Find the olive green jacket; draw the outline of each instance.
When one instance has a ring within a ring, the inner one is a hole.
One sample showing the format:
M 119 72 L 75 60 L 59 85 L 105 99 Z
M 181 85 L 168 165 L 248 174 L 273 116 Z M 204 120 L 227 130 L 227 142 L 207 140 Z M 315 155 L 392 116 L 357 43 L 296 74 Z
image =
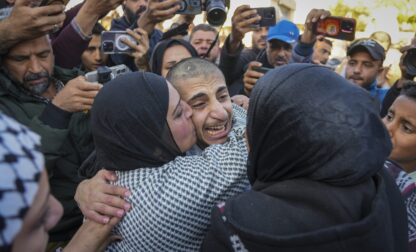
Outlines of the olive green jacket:
M 52 105 L 49 101 L 32 96 L 18 88 L 14 82 L 8 78 L 6 74 L 0 72 L 0 110 L 4 113 L 14 118 L 41 136 L 42 151 L 45 157 L 46 165 L 50 178 L 51 193 L 63 204 L 64 210 L 64 216 L 58 224 L 50 233 L 50 241 L 65 241 L 70 239 L 74 233 L 82 223 L 82 215 L 73 198 L 74 198 L 76 188 L 81 179 L 78 175 L 78 168 L 94 148 L 92 137 L 89 125 L 89 115 L 86 113 L 69 113 L 61 110 Z M 80 71 L 59 69 L 57 66 L 54 70 L 54 77 L 64 83 L 81 74 Z M 47 121 L 52 122 L 55 120 L 64 121 L 64 124 L 57 128 L 44 122 Z M 52 112 L 48 109 L 55 108 Z

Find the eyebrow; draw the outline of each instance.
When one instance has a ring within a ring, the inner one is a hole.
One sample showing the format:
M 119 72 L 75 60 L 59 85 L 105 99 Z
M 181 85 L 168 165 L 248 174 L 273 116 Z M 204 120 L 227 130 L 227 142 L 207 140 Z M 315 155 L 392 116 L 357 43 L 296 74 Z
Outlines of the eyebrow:
M 46 53 L 50 53 L 51 51 L 51 49 L 46 49 L 38 53 L 35 54 L 38 55 Z
M 176 64 L 178 62 L 176 61 L 171 61 L 167 62 L 167 64 Z
M 30 57 L 31 54 L 30 53 L 28 54 L 11 54 L 5 57 L 13 59 L 24 57 L 26 57 L 24 58 Z M 46 49 L 42 51 L 35 54 L 36 55 L 40 55 L 48 52 L 52 52 L 51 51 L 50 49 Z
M 200 98 L 208 96 L 204 93 L 200 92 L 201 93 L 198 93 L 191 97 L 188 101 L 188 103 Z
M 220 87 L 219 87 L 216 93 L 218 93 L 222 92 L 228 88 L 224 86 Z
M 402 117 L 403 122 L 408 123 L 412 125 L 414 128 L 416 125 L 416 121 L 411 118 L 409 119 L 407 116 L 406 118 Z

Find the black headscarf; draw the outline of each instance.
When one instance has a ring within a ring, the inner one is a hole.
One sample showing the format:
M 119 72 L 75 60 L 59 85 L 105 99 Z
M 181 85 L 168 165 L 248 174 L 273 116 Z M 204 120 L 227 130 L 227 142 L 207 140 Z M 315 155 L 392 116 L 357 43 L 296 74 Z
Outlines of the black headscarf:
M 187 49 L 193 58 L 194 57 L 199 57 L 197 52 L 195 48 L 188 42 L 184 40 L 180 39 L 167 39 L 160 42 L 156 45 L 154 49 L 151 57 L 150 62 L 151 71 L 156 74 L 161 75 L 163 60 L 164 55 L 166 50 L 171 47 L 177 45 L 181 45 Z
M 135 72 L 122 75 L 104 85 L 96 97 L 91 112 L 91 125 L 96 151 L 95 166 L 112 170 L 130 170 L 145 167 L 158 167 L 172 160 L 181 153 L 172 136 L 166 119 L 169 101 L 169 90 L 165 79 L 152 73 L 145 73 Z
M 327 68 L 308 64 L 290 64 L 271 71 L 258 81 L 251 95 L 248 117 L 247 135 L 250 146 L 248 165 L 248 175 L 251 183 L 269 183 L 296 178 L 307 177 L 313 180 L 325 182 L 334 185 L 351 185 L 359 183 L 375 174 L 383 165 L 391 150 L 390 138 L 379 117 L 379 109 L 376 103 L 365 90 L 352 84 Z

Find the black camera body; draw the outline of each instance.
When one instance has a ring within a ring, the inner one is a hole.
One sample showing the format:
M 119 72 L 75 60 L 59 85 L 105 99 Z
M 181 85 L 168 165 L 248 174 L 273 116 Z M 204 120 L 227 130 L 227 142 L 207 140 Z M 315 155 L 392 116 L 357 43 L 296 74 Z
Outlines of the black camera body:
M 194 15 L 199 14 L 203 11 L 206 11 L 206 18 L 209 24 L 215 26 L 219 26 L 223 25 L 226 19 L 227 15 L 227 7 L 230 4 L 224 0 L 207 0 L 203 4 L 201 0 L 181 0 L 180 4 L 181 8 L 177 12 L 177 14 L 181 14 Z
M 117 65 L 112 67 L 102 66 L 98 67 L 96 71 L 89 72 L 85 74 L 85 77 L 87 81 L 92 82 L 97 82 L 103 84 L 104 84 L 115 78 L 120 75 L 127 73 L 132 71 L 125 65 L 123 64 L 120 65 Z
M 408 49 L 406 52 L 406 54 L 403 60 L 403 64 L 406 70 L 406 73 L 411 76 L 416 76 L 416 47 L 415 47 Z

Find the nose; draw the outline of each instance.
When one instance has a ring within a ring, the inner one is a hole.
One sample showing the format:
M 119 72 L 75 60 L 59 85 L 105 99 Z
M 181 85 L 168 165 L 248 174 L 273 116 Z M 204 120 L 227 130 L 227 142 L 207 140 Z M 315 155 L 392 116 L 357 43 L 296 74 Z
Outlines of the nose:
M 101 62 L 102 60 L 102 56 L 100 50 L 100 48 L 96 48 L 94 52 L 94 58 L 96 62 Z
M 31 56 L 29 62 L 29 68 L 28 70 L 32 73 L 38 73 L 42 72 L 43 69 L 37 57 L 35 56 Z
M 285 54 L 285 50 L 283 48 L 279 48 L 277 51 L 277 54 L 280 56 L 284 56 Z
M 390 136 L 390 138 L 393 138 L 394 134 L 395 125 L 394 122 L 390 122 L 385 118 L 387 117 L 383 118 L 383 121 L 388 132 Z
M 206 41 L 202 43 L 202 47 L 206 49 L 208 49 L 211 45 L 211 43 L 207 41 Z
M 224 121 L 228 119 L 228 114 L 222 103 L 220 103 L 217 99 L 211 106 L 210 114 L 212 118 L 222 121 Z
M 264 26 L 262 30 L 261 28 L 261 37 L 263 38 L 267 38 L 268 32 L 268 31 Z
M 361 65 L 360 64 L 356 64 L 358 65 L 354 66 L 353 71 L 356 75 L 357 74 L 361 73 Z
M 63 214 L 63 208 L 61 204 L 57 200 L 54 196 L 50 195 L 48 200 L 49 210 L 50 212 L 48 216 L 48 220 L 46 223 L 45 227 L 47 230 L 48 231 L 54 227 L 58 222 L 62 216 Z
M 185 102 L 183 102 L 183 107 L 185 115 L 186 118 L 188 119 L 192 117 L 193 112 L 191 107 Z

